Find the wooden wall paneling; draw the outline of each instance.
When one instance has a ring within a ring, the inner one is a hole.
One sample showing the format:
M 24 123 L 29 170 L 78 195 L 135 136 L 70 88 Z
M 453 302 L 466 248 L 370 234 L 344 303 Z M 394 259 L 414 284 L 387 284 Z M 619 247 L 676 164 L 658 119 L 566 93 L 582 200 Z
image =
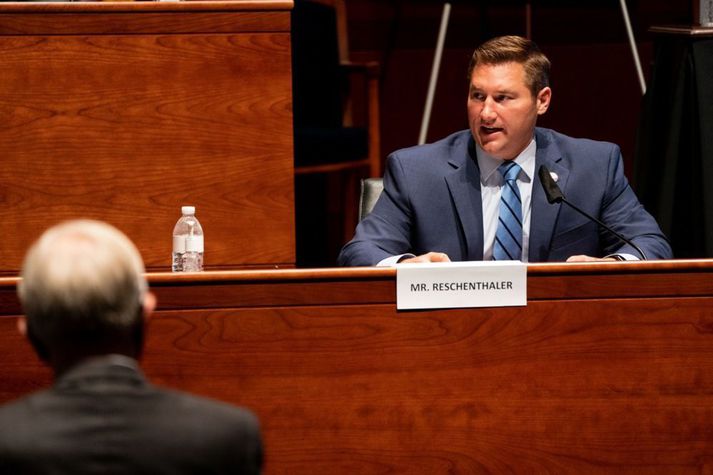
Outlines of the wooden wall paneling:
M 4 58 L 0 73 L 0 155 L 4 164 L 0 171 L 0 217 L 13 231 L 0 245 L 5 274 L 18 271 L 26 246 L 49 225 L 68 218 L 87 217 L 108 221 L 126 232 L 141 250 L 149 270 L 167 269 L 170 264 L 171 232 L 183 204 L 195 204 L 206 235 L 206 263 L 208 267 L 294 266 L 294 235 L 289 2 L 281 2 L 286 11 L 261 10 L 257 1 L 250 4 L 213 4 L 213 13 L 198 3 L 155 9 L 159 4 L 138 4 L 133 8 L 102 10 L 101 5 L 75 4 L 28 9 L 0 4 L 0 54 Z

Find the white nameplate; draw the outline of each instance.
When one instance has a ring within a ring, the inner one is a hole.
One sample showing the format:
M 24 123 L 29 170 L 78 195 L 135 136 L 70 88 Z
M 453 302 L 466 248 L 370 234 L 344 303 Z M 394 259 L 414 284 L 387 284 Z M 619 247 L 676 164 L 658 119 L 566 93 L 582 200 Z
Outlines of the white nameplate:
M 397 309 L 464 308 L 485 307 L 525 306 L 527 302 L 527 272 L 525 263 L 517 261 L 470 261 L 465 262 L 397 264 Z

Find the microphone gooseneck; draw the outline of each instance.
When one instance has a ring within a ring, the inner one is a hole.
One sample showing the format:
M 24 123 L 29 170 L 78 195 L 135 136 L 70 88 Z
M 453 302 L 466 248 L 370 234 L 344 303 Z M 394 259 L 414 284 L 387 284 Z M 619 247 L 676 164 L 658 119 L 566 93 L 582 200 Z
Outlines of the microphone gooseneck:
M 639 246 L 596 218 L 590 215 L 578 207 L 567 200 L 559 187 L 552 177 L 549 170 L 545 165 L 541 165 L 538 171 L 538 174 L 547 199 L 550 204 L 559 203 L 565 203 L 573 209 L 609 232 L 625 243 L 633 247 L 641 256 L 643 260 L 647 260 L 646 256 Z

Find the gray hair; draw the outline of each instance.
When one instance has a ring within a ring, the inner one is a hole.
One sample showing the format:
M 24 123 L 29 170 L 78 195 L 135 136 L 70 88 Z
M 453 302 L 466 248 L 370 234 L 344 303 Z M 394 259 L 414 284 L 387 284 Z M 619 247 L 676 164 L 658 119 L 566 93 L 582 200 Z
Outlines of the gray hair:
M 115 228 L 102 222 L 87 220 L 76 220 L 62 223 L 47 230 L 31 248 L 25 258 L 21 273 L 22 280 L 18 285 L 18 293 L 28 320 L 28 325 L 39 339 L 49 345 L 62 344 L 65 339 L 80 341 L 97 336 L 103 339 L 111 339 L 113 334 L 126 332 L 141 319 L 141 305 L 147 289 L 143 262 L 137 249 L 125 235 Z

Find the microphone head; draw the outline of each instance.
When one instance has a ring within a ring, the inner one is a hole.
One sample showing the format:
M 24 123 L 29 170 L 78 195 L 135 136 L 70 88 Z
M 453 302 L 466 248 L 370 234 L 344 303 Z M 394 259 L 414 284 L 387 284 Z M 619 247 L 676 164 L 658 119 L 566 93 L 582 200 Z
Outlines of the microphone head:
M 538 174 L 547 199 L 550 204 L 563 202 L 564 196 L 561 190 L 552 177 L 549 171 L 545 165 L 541 165 L 538 171 Z

